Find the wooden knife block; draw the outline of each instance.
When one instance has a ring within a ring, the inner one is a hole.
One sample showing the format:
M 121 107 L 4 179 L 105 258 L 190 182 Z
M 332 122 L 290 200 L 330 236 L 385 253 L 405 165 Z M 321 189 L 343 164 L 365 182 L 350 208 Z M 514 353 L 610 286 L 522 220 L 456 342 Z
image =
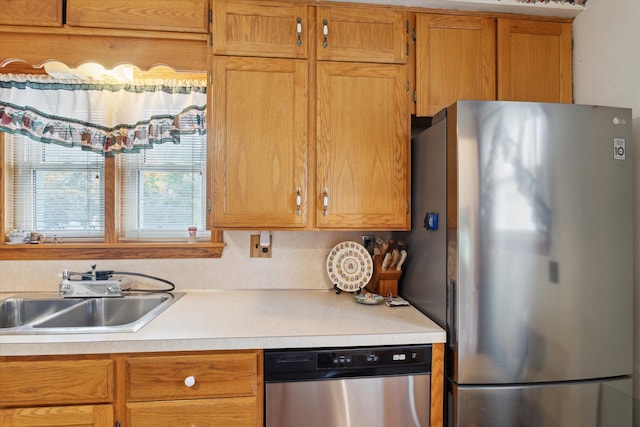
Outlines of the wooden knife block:
M 371 279 L 366 287 L 367 291 L 386 297 L 390 295 L 395 297 L 398 296 L 398 281 L 403 272 L 394 269 L 383 271 L 381 267 L 382 262 L 379 256 L 375 256 L 373 256 L 373 274 Z

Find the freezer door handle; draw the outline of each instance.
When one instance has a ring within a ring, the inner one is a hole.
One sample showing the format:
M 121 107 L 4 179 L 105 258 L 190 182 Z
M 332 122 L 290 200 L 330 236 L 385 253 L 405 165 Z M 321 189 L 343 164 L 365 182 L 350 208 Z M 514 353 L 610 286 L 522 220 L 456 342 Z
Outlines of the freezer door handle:
M 447 320 L 447 340 L 450 348 L 455 350 L 456 336 L 456 326 L 455 322 L 456 316 L 456 305 L 455 307 L 456 299 L 456 281 L 452 279 L 448 281 L 447 292 L 447 314 L 446 312 Z

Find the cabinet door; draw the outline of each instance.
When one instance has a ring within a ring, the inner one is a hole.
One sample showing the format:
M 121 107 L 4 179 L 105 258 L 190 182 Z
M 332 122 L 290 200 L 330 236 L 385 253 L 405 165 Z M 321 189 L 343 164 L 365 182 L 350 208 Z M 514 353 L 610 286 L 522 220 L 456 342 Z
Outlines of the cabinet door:
M 213 2 L 214 12 L 214 19 L 212 28 L 213 40 L 213 50 L 215 54 L 294 58 L 307 58 L 308 27 L 307 6 L 296 2 L 267 1 L 259 0 L 248 1 L 242 0 L 222 0 Z
M 212 166 L 213 192 L 212 225 L 230 228 L 300 228 L 306 226 L 308 117 L 308 62 L 304 60 L 222 57 L 215 56 L 213 60 L 214 82 L 211 128 L 214 136 L 213 148 L 209 162 Z
M 178 426 L 239 427 L 255 427 L 263 425 L 257 418 L 263 411 L 258 409 L 258 403 L 255 397 L 249 398 L 234 398 L 173 401 L 162 401 L 139 403 L 127 403 L 127 410 L 128 426 L 133 427 L 171 427 Z
M 317 56 L 318 60 L 394 63 L 406 63 L 407 57 L 408 24 L 406 20 L 406 13 L 398 10 L 376 8 L 354 7 L 318 6 L 317 11 L 317 30 L 316 34 Z
M 380 229 L 405 229 L 408 225 L 408 176 L 409 116 L 407 112 L 406 67 L 398 65 L 333 62 L 318 62 L 317 113 L 317 179 L 316 226 L 322 228 Z
M 58 426 L 81 427 L 113 427 L 114 423 L 113 418 L 113 407 L 110 405 L 96 405 L 92 406 L 71 406 L 4 409 L 0 410 L 0 427 L 9 426 L 35 427 Z
M 0 0 L 0 25 L 20 25 L 35 26 L 58 27 L 62 26 L 63 7 L 62 0 Z
M 505 100 L 572 103 L 572 27 L 570 23 L 547 22 L 505 19 L 498 19 L 498 100 Z
M 416 115 L 421 116 L 432 116 L 443 108 L 460 99 L 469 100 L 496 100 L 495 19 L 479 17 L 438 15 L 434 14 L 418 14 L 416 26 L 416 74 L 417 96 Z
M 114 364 L 112 360 L 104 359 L 81 360 L 81 358 L 66 357 L 66 359 L 3 361 L 0 365 L 0 406 L 67 405 L 71 404 L 102 403 L 112 402 L 114 397 Z
M 192 33 L 208 33 L 208 0 L 107 0 L 66 0 L 67 10 L 67 24 L 72 26 L 122 29 L 168 31 Z

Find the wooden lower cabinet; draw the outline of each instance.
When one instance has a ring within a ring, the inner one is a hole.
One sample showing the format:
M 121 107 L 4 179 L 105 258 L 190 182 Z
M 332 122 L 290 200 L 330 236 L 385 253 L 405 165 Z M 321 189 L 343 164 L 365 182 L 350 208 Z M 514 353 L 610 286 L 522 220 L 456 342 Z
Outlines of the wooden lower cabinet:
M 17 426 L 87 426 L 110 427 L 114 426 L 114 407 L 115 391 L 114 362 L 107 354 L 94 356 L 61 356 L 14 358 L 4 357 L 0 358 L 0 427 Z
M 33 407 L 5 409 L 0 410 L 0 427 L 18 426 L 25 427 L 35 427 L 58 426 L 88 427 L 92 426 L 99 427 L 114 427 L 114 410 L 112 405 L 87 405 L 85 406 Z
M 255 416 L 259 413 L 255 396 L 250 398 L 235 398 L 191 400 L 163 401 L 127 404 L 127 418 L 129 426 L 142 427 L 161 427 L 190 426 L 194 425 L 212 427 L 252 427 L 262 425 L 262 421 Z
M 246 427 L 263 427 L 263 366 L 261 350 L 247 351 L 229 351 L 149 353 L 89 355 L 0 357 L 0 427 L 70 426 L 123 427 L 167 426 Z
M 241 427 L 261 427 L 263 423 L 263 396 L 262 351 L 230 351 L 228 352 L 148 354 L 132 355 L 126 359 L 126 426 L 139 427 L 187 426 L 192 425 L 212 427 L 234 426 Z

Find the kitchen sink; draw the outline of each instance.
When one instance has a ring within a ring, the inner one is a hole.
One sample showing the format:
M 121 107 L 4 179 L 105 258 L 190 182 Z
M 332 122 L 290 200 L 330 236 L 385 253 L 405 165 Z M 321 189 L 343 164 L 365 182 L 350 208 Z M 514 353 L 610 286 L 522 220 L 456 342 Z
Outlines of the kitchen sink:
M 0 334 L 50 334 L 83 333 L 135 332 L 144 326 L 181 297 L 184 293 L 157 293 L 159 294 L 129 295 L 117 298 L 74 298 L 17 296 L 4 299 L 0 303 Z

